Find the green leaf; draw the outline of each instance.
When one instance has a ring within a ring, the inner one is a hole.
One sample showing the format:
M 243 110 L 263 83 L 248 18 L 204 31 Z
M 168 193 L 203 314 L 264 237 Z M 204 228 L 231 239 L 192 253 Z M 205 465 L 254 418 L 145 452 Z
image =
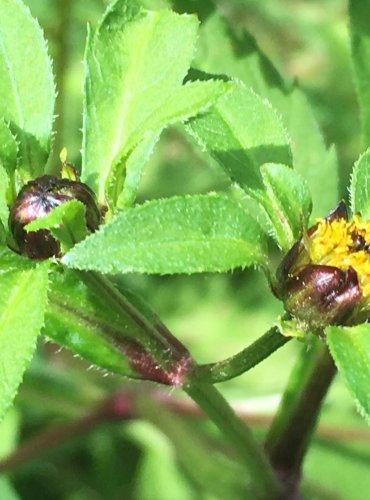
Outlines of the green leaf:
M 303 228 L 308 221 L 312 205 L 310 194 L 306 183 L 302 177 L 292 169 L 284 165 L 274 164 L 266 164 L 261 167 L 261 171 L 265 190 L 255 193 L 255 197 L 263 206 L 269 217 L 271 234 L 279 245 L 284 251 L 288 251 L 301 234 Z
M 83 152 L 82 178 L 97 194 L 100 202 L 104 202 L 106 185 L 124 156 L 128 154 L 148 128 L 152 130 L 151 124 L 157 114 L 180 86 L 192 60 L 198 24 L 195 16 L 179 15 L 166 10 L 153 12 L 146 11 L 137 5 L 135 1 L 118 0 L 108 10 L 99 28 L 94 35 L 88 37 L 85 61 L 86 72 L 84 97 Z
M 266 97 L 276 106 L 279 101 L 285 98 L 284 94 L 288 92 L 289 86 L 283 79 L 271 62 L 261 51 L 254 37 L 243 28 L 231 24 L 216 11 L 207 17 L 207 19 L 200 25 L 198 46 L 194 63 L 194 67 L 209 73 L 223 73 L 243 81 L 247 87 L 254 89 L 260 95 Z
M 87 233 L 86 221 L 85 217 L 86 209 L 85 205 L 81 202 L 77 200 L 69 200 L 56 207 L 56 208 L 46 215 L 34 220 L 25 226 L 27 232 L 45 229 L 50 230 L 53 236 L 61 242 L 62 248 L 62 252 L 66 252 L 78 242 L 82 240 L 86 237 Z
M 301 90 L 295 87 L 290 83 L 285 82 L 271 62 L 263 53 L 254 38 L 243 29 L 236 28 L 221 17 L 219 13 L 214 13 L 201 25 L 200 32 L 199 47 L 196 58 L 196 68 L 212 73 L 224 73 L 239 79 L 262 96 L 267 98 L 281 115 L 283 122 L 289 133 L 293 157 L 293 165 L 307 181 L 312 196 L 313 204 L 312 219 L 319 216 L 324 217 L 338 202 L 338 167 L 336 153 L 333 147 L 327 149 L 320 131 L 312 108 Z M 284 163 L 275 159 L 270 161 Z
M 0 161 L 8 173 L 9 175 L 13 173 L 17 165 L 18 145 L 15 137 L 10 130 L 4 119 L 0 118 Z
M 156 109 L 154 113 L 148 117 L 146 121 L 140 125 L 138 136 L 142 135 L 143 131 L 149 130 L 153 131 L 160 130 L 171 124 L 184 121 L 206 110 L 211 106 L 216 103 L 219 98 L 235 88 L 235 83 L 209 79 L 208 81 L 189 81 L 184 85 L 174 90 L 168 97 L 164 105 L 160 108 Z M 134 133 L 134 137 L 130 140 L 133 142 L 138 142 Z
M 225 171 L 231 179 L 244 188 L 251 189 L 262 187 L 262 181 L 260 170 L 262 164 L 271 162 L 292 165 L 288 136 L 280 118 L 267 100 L 260 97 L 253 91 L 244 87 L 240 84 L 234 91 L 220 98 L 210 111 L 192 120 L 186 128 L 204 150 L 208 152 Z
M 350 198 L 352 211 L 355 213 L 359 212 L 365 220 L 370 218 L 370 149 L 368 149 L 358 159 L 354 166 L 351 180 L 350 191 Z
M 190 82 L 174 91 L 163 106 L 152 115 L 148 119 L 139 129 L 137 137 L 130 142 L 140 141 L 129 154 L 127 161 L 123 157 L 117 168 L 123 170 L 123 176 L 118 172 L 115 176 L 110 176 L 108 191 L 113 192 L 112 199 L 117 201 L 117 207 L 121 209 L 134 204 L 143 169 L 153 151 L 155 145 L 158 140 L 163 129 L 167 126 L 178 121 L 183 121 L 209 108 L 222 95 L 234 87 L 234 83 L 214 80 Z
M 25 180 L 36 177 L 42 173 L 49 154 L 55 96 L 55 92 L 50 60 L 47 53 L 46 44 L 42 32 L 37 23 L 32 17 L 28 8 L 19 0 L 1 0 L 0 5 L 0 113 L 10 125 L 12 133 L 16 135 L 19 142 L 20 166 L 21 175 Z
M 95 233 L 76 246 L 63 258 L 63 262 L 69 267 L 86 270 L 95 270 L 105 273 L 123 273 L 132 272 L 170 274 L 177 273 L 216 272 L 225 271 L 241 266 L 248 266 L 254 264 L 263 265 L 266 260 L 260 227 L 237 203 L 223 195 L 211 194 L 197 196 L 177 197 L 149 202 L 141 206 L 121 213 Z
M 21 271 L 13 270 L 3 273 L 1 277 L 0 302 L 0 418 L 1 420 L 14 398 L 18 387 L 22 379 L 23 374 L 30 360 L 36 345 L 36 339 L 44 322 L 44 311 L 46 300 L 48 273 L 48 263 L 46 262 L 30 269 Z
M 368 15 L 370 7 L 370 0 L 349 0 L 350 29 L 352 50 L 352 57 L 355 83 L 356 85 L 362 122 L 362 134 L 364 147 L 368 147 L 370 143 L 370 90 L 369 86 L 370 76 L 370 27 L 368 21 Z
M 365 323 L 352 327 L 347 327 L 331 326 L 326 329 L 327 339 L 330 351 L 340 372 L 356 401 L 362 414 L 370 424 L 370 393 L 369 389 L 370 371 L 370 324 Z
M 336 151 L 334 146 L 327 149 L 320 131 L 312 108 L 304 95 L 299 89 L 295 89 L 289 97 L 282 112 L 283 119 L 291 136 L 294 168 L 306 179 L 312 198 L 313 208 L 311 221 L 318 217 L 324 217 L 335 207 L 339 199 L 338 176 L 338 165 Z
M 151 155 L 157 142 L 159 139 L 160 133 L 152 133 L 142 139 L 134 149 L 129 156 L 126 162 L 125 173 L 125 177 L 122 191 L 118 194 L 117 207 L 121 209 L 132 206 L 135 201 L 139 187 L 139 185 L 144 167 Z
M 0 248 L 0 275 L 1 275 L 10 271 L 14 271 L 29 270 L 35 267 L 34 261 L 33 261 L 28 258 L 19 255 L 12 251 L 8 248 L 4 246 Z
M 3 226 L 3 228 L 7 228 L 8 224 L 8 220 L 9 212 L 7 204 L 7 193 L 9 181 L 7 173 L 0 161 L 0 222 Z

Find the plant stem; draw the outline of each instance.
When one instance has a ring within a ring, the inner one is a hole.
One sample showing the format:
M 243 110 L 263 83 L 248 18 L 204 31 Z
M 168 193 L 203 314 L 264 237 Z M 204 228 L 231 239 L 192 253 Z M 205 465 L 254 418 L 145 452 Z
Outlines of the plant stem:
M 210 384 L 198 383 L 197 379 L 198 375 L 195 363 L 186 366 L 180 381 L 172 385 L 181 385 L 188 394 L 202 409 L 232 444 L 247 468 L 251 478 L 251 484 L 255 489 L 255 498 L 266 500 L 279 498 L 279 484 L 273 470 L 259 445 L 254 439 L 250 430 L 236 415 L 230 406 L 218 391 Z M 163 330 L 164 324 L 159 329 L 157 324 L 149 321 L 134 307 L 106 277 L 94 272 L 81 272 L 80 276 L 94 291 L 106 299 L 110 305 L 115 307 L 118 312 L 127 314 L 143 328 L 142 341 L 147 343 L 156 362 L 160 365 L 164 354 L 169 355 L 160 351 L 164 340 L 180 355 L 179 359 L 191 360 L 190 355 L 184 346 L 167 330 Z
M 315 428 L 322 403 L 336 372 L 335 366 L 326 346 L 317 341 L 317 345 L 310 351 L 302 352 L 302 355 L 293 371 L 279 409 L 271 428 L 266 443 L 266 447 L 271 463 L 292 493 L 296 490 L 304 457 Z
M 107 421 L 113 419 L 119 422 L 137 417 L 135 410 L 135 393 L 125 390 L 117 393 L 104 399 L 97 407 L 93 408 L 81 417 L 66 422 L 60 423 L 21 443 L 18 448 L 9 455 L 0 459 L 0 473 L 8 472 L 35 458 L 37 458 L 76 437 L 80 437 Z M 152 399 L 154 403 L 162 405 L 178 415 L 196 418 L 204 418 L 205 414 L 196 403 L 188 399 L 177 399 L 165 392 L 157 389 L 146 393 L 140 393 L 141 397 L 145 394 L 146 399 Z M 326 441 L 349 441 L 370 442 L 370 430 L 338 426 L 320 426 L 316 432 L 317 437 Z M 247 411 L 244 404 L 239 410 L 237 405 L 232 408 L 239 418 L 251 425 L 266 427 L 271 424 L 272 418 L 264 414 L 257 414 Z M 27 399 L 24 404 L 27 405 Z
M 277 327 L 273 327 L 249 346 L 237 354 L 222 361 L 214 363 L 199 365 L 196 370 L 197 375 L 197 380 L 200 381 L 213 384 L 232 379 L 244 373 L 258 364 L 269 356 L 275 351 L 287 343 L 292 338 L 281 335 Z
M 254 488 L 254 498 L 264 500 L 274 500 L 280 498 L 281 489 L 278 481 L 262 450 L 257 443 L 248 427 L 238 418 L 229 404 L 212 384 L 208 384 L 193 382 L 183 388 L 191 398 L 195 401 L 233 446 L 244 464 L 247 466 L 250 477 L 251 488 Z

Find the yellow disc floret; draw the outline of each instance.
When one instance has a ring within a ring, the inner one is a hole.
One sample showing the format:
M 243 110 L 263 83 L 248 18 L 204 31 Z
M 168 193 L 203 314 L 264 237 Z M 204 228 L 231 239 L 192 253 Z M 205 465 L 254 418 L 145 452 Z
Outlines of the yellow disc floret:
M 365 299 L 370 297 L 370 221 L 362 221 L 360 215 L 355 215 L 351 221 L 347 221 L 341 218 L 330 221 L 323 219 L 318 220 L 317 228 L 308 240 L 307 250 L 311 261 L 315 264 L 333 266 L 345 271 L 351 266 L 356 272 L 363 296 Z

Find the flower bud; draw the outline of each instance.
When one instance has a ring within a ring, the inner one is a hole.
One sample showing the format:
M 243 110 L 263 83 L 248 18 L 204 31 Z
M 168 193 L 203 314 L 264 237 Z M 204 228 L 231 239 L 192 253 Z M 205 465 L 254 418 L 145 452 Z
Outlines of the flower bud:
M 88 229 L 92 232 L 96 230 L 99 225 L 101 217 L 94 194 L 88 186 L 83 183 L 66 179 L 59 179 L 50 175 L 45 175 L 27 183 L 21 190 L 9 214 L 9 224 L 10 230 L 19 248 L 20 253 L 24 254 L 33 259 L 45 259 L 60 253 L 60 244 L 51 234 L 48 230 L 42 230 L 26 233 L 25 226 L 34 220 L 44 216 L 63 203 L 72 200 L 80 200 L 86 207 L 86 222 Z
M 355 270 L 351 266 L 346 272 L 331 266 L 309 264 L 293 275 L 288 275 L 285 285 L 284 305 L 287 311 L 314 331 L 319 330 L 330 324 L 341 324 L 349 317 L 362 295 Z
M 285 310 L 296 319 L 303 329 L 321 333 L 327 325 L 352 325 L 367 320 L 370 314 L 370 222 L 361 220 L 360 215 L 356 215 L 348 222 L 345 205 L 342 201 L 336 209 L 310 229 L 295 244 L 283 260 L 277 272 L 276 294 L 284 303 Z

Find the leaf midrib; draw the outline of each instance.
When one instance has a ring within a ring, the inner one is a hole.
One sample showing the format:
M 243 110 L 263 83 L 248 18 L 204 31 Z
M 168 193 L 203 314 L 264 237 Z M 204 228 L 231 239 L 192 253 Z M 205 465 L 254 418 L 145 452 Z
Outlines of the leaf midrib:
M 110 153 L 106 160 L 105 166 L 102 169 L 101 176 L 104 180 L 104 183 L 99 183 L 100 188 L 103 192 L 99 194 L 99 198 L 104 195 L 104 191 L 105 184 L 108 179 L 112 167 L 117 160 L 122 150 L 122 139 L 128 126 L 126 119 L 129 113 L 132 102 L 132 98 L 136 96 L 135 92 L 127 91 L 127 89 L 135 89 L 135 85 L 142 72 L 142 66 L 144 58 L 140 56 L 146 49 L 152 36 L 156 20 L 155 16 L 148 16 L 147 17 L 148 22 L 146 23 L 145 28 L 141 27 L 140 31 L 145 34 L 145 38 L 140 40 L 136 45 L 136 50 L 131 56 L 130 64 L 125 76 L 122 81 L 121 86 L 122 91 L 120 94 L 122 98 L 116 113 L 116 124 L 117 124 L 115 137 L 113 141 Z M 136 65 L 135 61 L 140 61 Z

